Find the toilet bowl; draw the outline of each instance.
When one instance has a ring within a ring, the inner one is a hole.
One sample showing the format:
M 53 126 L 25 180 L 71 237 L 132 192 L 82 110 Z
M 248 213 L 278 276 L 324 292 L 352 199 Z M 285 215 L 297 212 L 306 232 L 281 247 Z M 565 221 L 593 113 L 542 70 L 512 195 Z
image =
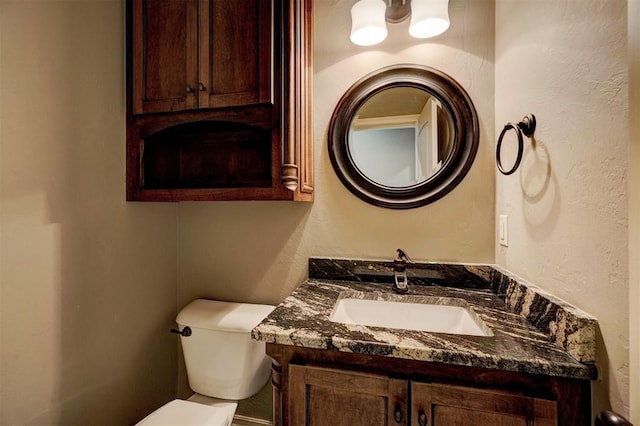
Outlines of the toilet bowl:
M 185 425 L 230 426 L 232 421 L 238 401 L 254 395 L 266 384 L 270 371 L 270 359 L 265 353 L 265 343 L 251 340 L 250 331 L 263 320 L 275 307 L 266 305 L 225 302 L 215 300 L 197 299 L 185 307 L 178 315 L 176 321 L 182 334 L 181 341 L 190 388 L 196 393 L 187 400 L 176 399 L 164 405 L 140 421 L 136 426 Z

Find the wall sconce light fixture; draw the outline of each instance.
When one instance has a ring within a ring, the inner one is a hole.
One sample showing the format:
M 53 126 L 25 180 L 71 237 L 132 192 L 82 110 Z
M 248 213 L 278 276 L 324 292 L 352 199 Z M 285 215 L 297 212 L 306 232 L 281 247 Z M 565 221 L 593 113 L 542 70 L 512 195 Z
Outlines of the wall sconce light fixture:
M 370 46 L 382 42 L 387 36 L 386 22 L 395 23 L 401 22 L 411 15 L 411 20 L 409 30 L 411 36 L 417 38 L 427 38 L 436 36 L 446 31 L 450 24 L 448 13 L 448 6 L 449 0 L 358 0 L 351 9 L 352 27 L 350 38 L 354 44 L 362 46 Z

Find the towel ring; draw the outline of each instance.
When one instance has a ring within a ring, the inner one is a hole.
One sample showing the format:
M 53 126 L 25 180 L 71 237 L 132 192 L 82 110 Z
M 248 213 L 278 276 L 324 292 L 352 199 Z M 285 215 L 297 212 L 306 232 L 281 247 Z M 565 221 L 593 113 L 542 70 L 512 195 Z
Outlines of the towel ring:
M 498 139 L 496 151 L 496 162 L 499 170 L 502 174 L 507 175 L 513 174 L 519 166 L 522 159 L 523 151 L 523 134 L 528 137 L 532 136 L 536 127 L 536 120 L 534 114 L 527 114 L 520 122 L 516 123 L 509 122 L 504 127 Z M 514 164 L 511 169 L 507 170 L 503 167 L 501 159 L 501 147 L 504 135 L 512 129 L 516 132 L 518 139 L 518 153 Z

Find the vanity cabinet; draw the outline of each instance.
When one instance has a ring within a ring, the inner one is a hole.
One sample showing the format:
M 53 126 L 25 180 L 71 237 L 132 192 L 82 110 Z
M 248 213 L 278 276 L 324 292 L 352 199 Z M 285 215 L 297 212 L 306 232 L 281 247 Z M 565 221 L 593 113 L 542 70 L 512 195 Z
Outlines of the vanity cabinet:
M 410 385 L 411 389 L 411 424 L 420 426 L 433 425 L 456 425 L 463 426 L 484 425 L 507 426 L 548 426 L 557 425 L 557 402 L 548 400 L 521 395 L 511 392 L 478 389 L 467 387 L 415 382 L 411 381 Z
M 408 389 L 406 380 L 398 380 L 382 375 L 345 371 L 311 366 L 291 365 L 289 371 L 291 425 L 314 425 L 341 426 L 407 424 Z
M 411 426 L 438 425 L 475 425 L 522 426 L 581 425 L 590 424 L 590 381 L 437 363 L 273 344 L 267 344 L 267 353 L 274 359 L 272 379 L 274 387 L 274 425 L 339 425 L 350 426 L 400 425 Z
M 556 402 L 504 392 L 484 390 L 467 387 L 418 382 L 405 379 L 397 379 L 382 375 L 295 364 L 289 367 L 289 400 L 292 425 L 342 425 L 346 426 L 395 425 L 455 425 L 464 426 L 485 425 L 508 426 L 546 426 L 557 425 Z
M 313 170 L 311 120 L 312 58 L 312 0 L 127 0 L 127 200 L 148 201 L 282 200 L 313 201 Z

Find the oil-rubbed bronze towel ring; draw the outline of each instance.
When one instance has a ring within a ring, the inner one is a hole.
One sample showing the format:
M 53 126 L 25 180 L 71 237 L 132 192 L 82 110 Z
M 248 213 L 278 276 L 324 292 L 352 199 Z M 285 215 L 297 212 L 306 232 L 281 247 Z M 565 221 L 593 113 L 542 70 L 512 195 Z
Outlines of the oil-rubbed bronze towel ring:
M 496 162 L 500 172 L 505 175 L 509 175 L 515 172 L 519 166 L 522 159 L 523 149 L 523 134 L 528 137 L 532 136 L 536 127 L 536 120 L 534 114 L 527 114 L 520 122 L 516 123 L 509 122 L 504 127 L 498 139 L 496 151 Z M 516 160 L 512 168 L 507 170 L 503 167 L 501 159 L 501 147 L 504 135 L 511 129 L 515 130 L 518 138 L 518 152 Z

